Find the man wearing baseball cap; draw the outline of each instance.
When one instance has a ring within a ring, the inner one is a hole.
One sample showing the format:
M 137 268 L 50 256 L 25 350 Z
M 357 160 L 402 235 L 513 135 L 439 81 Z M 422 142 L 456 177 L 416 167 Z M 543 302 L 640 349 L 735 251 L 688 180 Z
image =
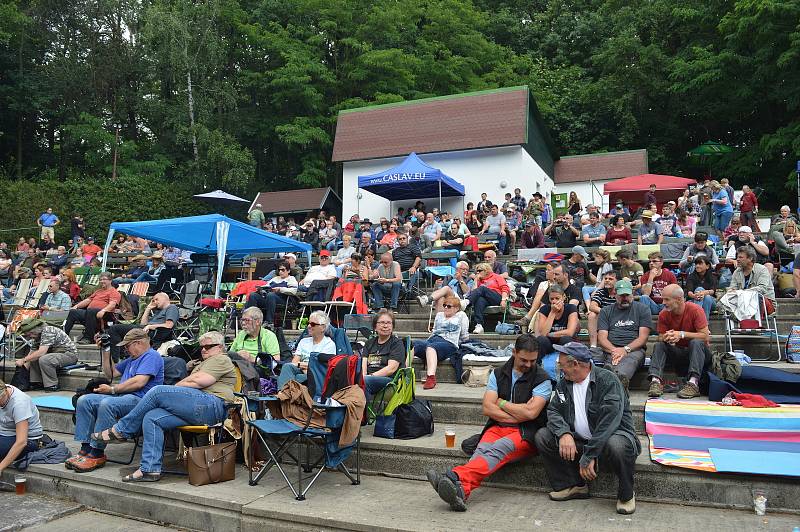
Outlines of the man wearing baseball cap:
M 298 291 L 307 294 L 306 299 L 311 301 L 316 300 L 324 301 L 326 282 L 337 279 L 337 274 L 335 266 L 331 262 L 331 253 L 326 249 L 322 249 L 319 254 L 319 264 L 312 266 L 298 286 Z
M 615 282 L 615 303 L 600 309 L 598 320 L 598 337 L 599 353 L 594 353 L 596 362 L 616 373 L 626 391 L 632 377 L 644 360 L 647 341 L 652 327 L 652 318 L 649 306 L 633 300 L 632 284 L 629 280 L 623 279 Z
M 107 460 L 104 452 L 105 442 L 92 440 L 89 435 L 108 429 L 119 419 L 128 414 L 151 388 L 164 384 L 164 363 L 160 354 L 151 347 L 149 333 L 143 329 L 138 328 L 129 330 L 117 345 L 127 351 L 128 357 L 112 366 L 110 351 L 102 351 L 102 366 L 105 377 L 111 381 L 116 378 L 120 378 L 117 384 L 99 384 L 91 393 L 80 396 L 77 401 L 74 439 L 82 444 L 77 454 L 65 462 L 65 467 L 79 473 L 91 471 L 104 466 Z
M 635 510 L 633 477 L 636 458 L 642 449 L 635 433 L 628 397 L 616 375 L 608 370 L 594 366 L 589 348 L 578 342 L 571 342 L 563 346 L 553 346 L 559 353 L 559 366 L 563 374 L 556 386 L 547 410 L 547 426 L 536 432 L 535 445 L 543 459 L 549 481 L 554 491 L 548 493 L 552 501 L 563 501 L 590 497 L 587 483 L 596 479 L 599 459 L 605 468 L 613 470 L 619 480 L 616 511 L 621 514 L 632 514 Z
M 43 388 L 45 392 L 56 392 L 60 390 L 57 372 L 59 368 L 78 363 L 77 348 L 71 338 L 62 329 L 46 324 L 43 320 L 36 318 L 27 318 L 19 324 L 17 332 L 33 343 L 29 352 L 26 356 L 15 361 L 18 371 L 28 370 L 30 375 L 30 389 L 38 389 Z

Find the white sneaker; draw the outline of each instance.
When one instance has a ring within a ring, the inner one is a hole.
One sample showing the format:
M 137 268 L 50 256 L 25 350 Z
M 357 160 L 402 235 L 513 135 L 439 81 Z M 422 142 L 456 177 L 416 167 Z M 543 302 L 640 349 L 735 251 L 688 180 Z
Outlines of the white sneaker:
M 482 334 L 484 333 L 484 329 L 482 325 L 480 324 L 476 324 L 473 330 L 473 333 L 476 334 Z
M 421 295 L 417 297 L 419 304 L 424 307 L 424 306 L 428 305 L 429 301 L 429 299 L 427 295 Z

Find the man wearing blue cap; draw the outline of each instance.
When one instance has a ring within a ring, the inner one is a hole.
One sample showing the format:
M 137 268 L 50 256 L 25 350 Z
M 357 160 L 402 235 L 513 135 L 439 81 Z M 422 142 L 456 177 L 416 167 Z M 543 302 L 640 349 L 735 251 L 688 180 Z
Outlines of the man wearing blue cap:
M 609 370 L 593 366 L 591 353 L 586 346 L 578 342 L 571 342 L 563 346 L 553 346 L 559 353 L 559 366 L 564 375 L 557 384 L 547 410 L 548 424 L 536 433 L 535 444 L 544 461 L 547 476 L 554 491 L 549 493 L 551 500 L 562 501 L 589 497 L 587 482 L 597 479 L 598 460 L 615 473 L 619 481 L 616 510 L 620 514 L 632 514 L 635 510 L 633 477 L 636 458 L 642 449 L 635 433 L 628 398 L 617 376 Z

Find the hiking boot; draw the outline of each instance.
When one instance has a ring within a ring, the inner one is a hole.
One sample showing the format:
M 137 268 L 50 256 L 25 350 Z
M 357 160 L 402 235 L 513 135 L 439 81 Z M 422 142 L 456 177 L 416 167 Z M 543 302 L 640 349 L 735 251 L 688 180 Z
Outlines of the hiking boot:
M 449 476 L 445 475 L 441 479 L 438 484 L 437 492 L 442 500 L 443 500 L 449 504 L 452 510 L 462 512 L 466 511 L 467 508 L 463 488 L 460 481 L 451 479 Z
M 80 450 L 78 454 L 66 460 L 64 464 L 66 469 L 72 469 L 73 464 L 89 454 L 85 451 Z
M 629 391 L 629 386 L 630 382 L 628 377 L 624 375 L 620 374 L 617 374 L 618 377 L 626 393 Z
M 437 383 L 435 375 L 428 375 L 425 380 L 423 385 L 423 389 L 427 390 L 435 387 Z
M 476 324 L 473 330 L 473 334 L 482 334 L 484 333 L 484 329 L 482 325 L 480 324 Z
M 72 470 L 78 473 L 83 473 L 92 471 L 103 467 L 106 463 L 107 459 L 105 455 L 98 457 L 94 457 L 87 455 L 72 463 Z
M 565 501 L 575 499 L 585 499 L 589 498 L 588 486 L 584 485 L 585 486 L 574 486 L 557 491 L 553 491 L 549 493 L 550 499 L 554 501 Z
M 438 486 L 440 481 L 443 477 L 443 475 L 437 471 L 433 469 L 426 471 L 426 476 L 429 482 L 434 489 L 438 492 Z
M 656 379 L 652 379 L 649 388 L 648 393 L 648 397 L 654 398 L 663 396 L 663 385 L 660 380 Z
M 429 302 L 429 299 L 427 295 L 421 295 L 416 298 L 421 306 L 427 306 Z
M 697 397 L 701 395 L 699 388 L 697 385 L 690 381 L 689 381 L 677 392 L 677 397 L 683 399 L 689 399 Z
M 625 515 L 632 515 L 635 511 L 635 496 L 632 496 L 630 500 L 624 502 L 617 499 L 616 508 L 617 513 Z

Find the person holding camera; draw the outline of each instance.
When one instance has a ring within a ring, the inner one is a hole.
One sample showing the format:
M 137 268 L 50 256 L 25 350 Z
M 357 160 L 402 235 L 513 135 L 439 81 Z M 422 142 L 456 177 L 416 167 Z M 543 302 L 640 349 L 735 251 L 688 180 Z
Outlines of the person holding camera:
M 577 239 L 580 235 L 580 230 L 573 225 L 573 217 L 569 213 L 565 213 L 560 216 L 553 219 L 552 223 L 545 228 L 544 234 L 553 237 L 556 243 L 556 247 L 563 248 L 573 248 L 577 243 Z
M 171 303 L 167 294 L 163 292 L 155 294 L 145 309 L 138 324 L 115 324 L 109 327 L 106 334 L 100 336 L 100 345 L 103 351 L 110 351 L 113 360 L 117 362 L 120 358 L 120 343 L 124 336 L 132 329 L 141 328 L 150 335 L 152 346 L 157 349 L 164 342 L 172 337 L 174 328 L 179 320 L 179 312 L 177 306 Z

